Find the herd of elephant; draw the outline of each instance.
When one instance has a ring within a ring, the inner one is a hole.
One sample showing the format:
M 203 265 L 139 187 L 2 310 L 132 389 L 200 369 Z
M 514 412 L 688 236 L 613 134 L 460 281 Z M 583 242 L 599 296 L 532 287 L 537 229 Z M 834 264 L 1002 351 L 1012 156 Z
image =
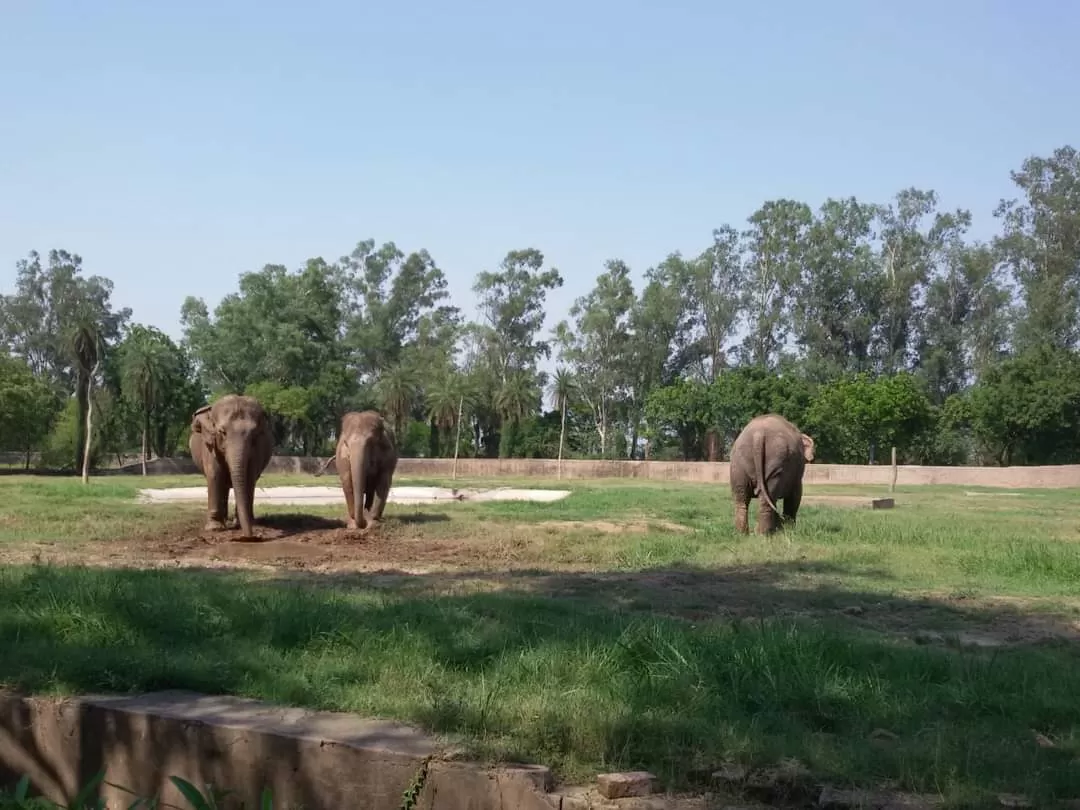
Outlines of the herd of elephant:
M 230 394 L 194 412 L 189 445 L 193 461 L 207 481 L 207 531 L 226 529 L 228 494 L 233 489 L 238 526 L 244 539 L 253 537 L 253 509 L 255 484 L 268 465 L 275 444 L 268 416 L 258 400 L 250 396 Z M 805 464 L 814 460 L 814 440 L 779 414 L 764 414 L 749 421 L 733 443 L 730 456 L 730 485 L 735 508 L 736 531 L 748 533 L 748 509 L 750 500 L 760 495 L 762 502 L 758 512 L 757 533 L 766 534 L 775 530 L 780 512 L 775 502 L 783 500 L 783 522 L 794 523 L 801 502 Z M 377 411 L 347 412 L 342 419 L 334 457 L 347 506 L 347 528 L 363 530 L 381 521 L 399 456 L 391 429 Z

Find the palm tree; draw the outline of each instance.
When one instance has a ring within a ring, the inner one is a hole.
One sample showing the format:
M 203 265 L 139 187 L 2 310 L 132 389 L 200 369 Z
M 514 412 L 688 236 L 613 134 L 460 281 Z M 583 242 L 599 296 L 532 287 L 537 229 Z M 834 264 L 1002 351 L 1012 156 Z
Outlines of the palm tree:
M 392 423 L 399 447 L 404 439 L 403 432 L 405 420 L 420 388 L 418 374 L 412 369 L 399 364 L 382 372 L 376 385 L 376 395 L 384 414 Z
M 563 453 L 566 424 L 566 416 L 570 397 L 576 388 L 572 373 L 560 366 L 556 371 L 552 379 L 551 389 L 552 401 L 556 409 L 560 411 L 561 417 L 560 436 L 558 454 L 558 478 L 561 478 Z
M 445 448 L 445 442 L 449 441 L 449 433 L 457 423 L 461 404 L 458 389 L 457 380 L 448 373 L 443 373 L 427 389 L 426 394 L 427 414 L 429 419 L 434 425 L 440 436 L 440 442 Z
M 495 396 L 494 404 L 503 422 L 503 430 L 500 443 L 500 457 L 508 457 L 517 428 L 521 420 L 536 410 L 538 397 L 535 375 L 525 370 L 515 370 L 509 374 Z
M 69 324 L 66 342 L 76 370 L 76 395 L 80 412 L 85 414 L 85 425 L 81 425 L 77 433 L 81 441 L 77 450 L 77 456 L 81 452 L 82 479 L 84 484 L 88 483 L 88 474 L 92 441 L 92 387 L 94 379 L 97 375 L 105 355 L 105 342 L 101 324 L 85 311 L 78 314 Z M 76 468 L 80 466 L 78 456 Z
M 168 379 L 171 375 L 170 360 L 162 343 L 152 331 L 142 326 L 135 326 L 124 343 L 121 364 L 122 389 L 127 398 L 139 404 L 142 411 L 142 474 L 146 476 L 149 451 L 149 438 L 151 415 L 154 409 L 164 404 L 162 398 L 168 386 Z

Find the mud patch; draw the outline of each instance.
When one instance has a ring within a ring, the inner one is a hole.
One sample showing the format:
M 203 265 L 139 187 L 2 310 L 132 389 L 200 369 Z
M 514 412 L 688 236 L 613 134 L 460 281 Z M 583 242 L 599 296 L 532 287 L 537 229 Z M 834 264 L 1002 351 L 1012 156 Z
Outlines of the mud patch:
M 549 520 L 533 523 L 519 524 L 515 527 L 521 531 L 537 529 L 544 529 L 555 532 L 587 531 L 608 534 L 619 534 L 623 533 L 642 534 L 658 529 L 669 532 L 684 533 L 692 531 L 690 527 L 669 521 L 663 520 L 642 520 L 617 522 L 613 521 L 594 520 L 590 521 L 570 520 Z

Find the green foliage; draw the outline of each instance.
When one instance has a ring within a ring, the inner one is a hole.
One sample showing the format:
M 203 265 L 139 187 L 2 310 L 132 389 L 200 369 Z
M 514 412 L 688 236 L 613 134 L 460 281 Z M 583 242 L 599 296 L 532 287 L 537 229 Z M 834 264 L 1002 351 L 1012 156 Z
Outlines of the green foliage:
M 39 449 L 49 432 L 62 404 L 54 389 L 42 378 L 34 375 L 28 365 L 20 359 L 0 355 L 0 449 L 30 452 Z
M 942 463 L 1080 461 L 1072 430 L 1071 366 L 1080 347 L 1080 153 L 1066 145 L 1047 156 L 1029 156 L 1012 176 L 1018 197 L 996 207 L 1001 232 L 988 243 L 970 239 L 971 211 L 941 209 L 936 192 L 909 186 L 883 202 L 829 197 L 815 210 L 793 199 L 767 199 L 742 223 L 720 223 L 693 253 L 670 253 L 643 273 L 641 289 L 634 289 L 634 270 L 616 256 L 605 261 L 591 288 L 572 303 L 566 318 L 551 324 L 547 303 L 564 279 L 537 248 L 509 250 L 495 269 L 477 272 L 472 289 L 478 318 L 468 323 L 451 301 L 443 272 L 429 252 L 366 239 L 334 263 L 313 257 L 294 270 L 275 264 L 240 276 L 238 289 L 212 307 L 192 296 L 182 303 L 183 346 L 148 326 L 125 327 L 131 313 L 111 309 L 109 280 L 81 275 L 81 257 L 58 250 L 18 262 L 15 291 L 0 298 L 0 343 L 58 396 L 75 395 L 80 417 L 70 449 L 75 462 L 91 390 L 108 389 L 114 407 L 103 414 L 101 452 L 128 452 L 143 441 L 161 456 L 181 448 L 191 413 L 208 395 L 246 391 L 264 399 L 273 416 L 279 452 L 314 453 L 330 444 L 343 413 L 377 407 L 409 443 L 406 453 L 451 456 L 459 422 L 469 456 L 547 453 L 548 439 L 526 438 L 551 392 L 543 362 L 553 359 L 574 380 L 573 397 L 553 406 L 565 415 L 555 456 L 641 458 L 646 435 L 655 454 L 702 458 L 715 436 L 722 451 L 751 417 L 771 410 L 818 435 L 821 460 L 884 461 L 894 443 L 905 460 Z M 23 385 L 0 424 L 24 422 L 29 390 Z M 19 430 L 18 445 L 40 443 L 43 418 Z M 958 396 L 975 409 L 961 420 L 945 405 Z M 1040 351 L 1055 359 L 1041 370 L 1024 359 Z
M 882 453 L 895 446 L 902 457 L 914 448 L 917 441 L 933 424 L 930 402 L 917 379 L 910 373 L 903 372 L 895 375 L 873 379 L 865 374 L 854 375 L 823 386 L 818 390 L 806 415 L 805 425 L 816 439 L 816 453 L 821 460 L 842 463 L 883 463 Z

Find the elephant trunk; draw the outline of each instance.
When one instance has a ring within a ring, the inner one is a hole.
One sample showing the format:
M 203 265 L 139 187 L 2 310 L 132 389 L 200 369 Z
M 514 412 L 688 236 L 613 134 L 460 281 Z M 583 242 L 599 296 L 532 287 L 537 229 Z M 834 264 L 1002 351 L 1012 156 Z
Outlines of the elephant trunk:
M 253 537 L 253 519 L 248 490 L 249 484 L 248 470 L 250 449 L 249 443 L 237 437 L 230 441 L 226 449 L 226 459 L 229 469 L 234 496 L 237 516 L 241 531 L 242 537 Z
M 353 441 L 350 463 L 352 480 L 353 498 L 355 506 L 355 517 L 357 528 L 363 529 L 367 526 L 366 522 L 364 505 L 365 475 L 366 467 L 367 437 L 363 436 Z

